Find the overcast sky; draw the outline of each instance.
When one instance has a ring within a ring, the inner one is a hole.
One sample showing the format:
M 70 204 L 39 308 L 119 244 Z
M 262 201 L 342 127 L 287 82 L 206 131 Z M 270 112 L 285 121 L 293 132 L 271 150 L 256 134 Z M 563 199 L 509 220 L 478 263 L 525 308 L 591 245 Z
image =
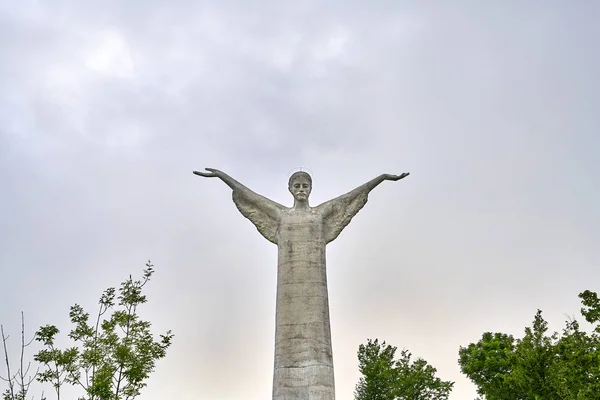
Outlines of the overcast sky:
M 154 261 L 156 273 L 148 288 L 149 303 L 140 310 L 157 334 L 172 328 L 175 341 L 149 381 L 142 399 L 271 399 L 275 315 L 276 251 L 234 207 L 229 188 L 217 180 L 196 177 L 192 169 L 220 168 L 252 189 L 285 205 L 293 204 L 286 187 L 289 174 L 300 166 L 313 172 L 313 206 L 348 191 L 382 173 L 412 173 L 405 181 L 385 182 L 371 193 L 368 204 L 328 249 L 328 276 L 337 399 L 350 399 L 359 377 L 356 350 L 368 338 L 378 338 L 423 358 L 436 367 L 440 378 L 456 381 L 451 400 L 474 399 L 475 389 L 457 366 L 458 348 L 478 340 L 486 330 L 521 335 L 540 307 L 553 330 L 560 330 L 567 315 L 578 315 L 578 293 L 586 289 L 600 292 L 600 79 L 600 3 L 595 1 L 464 1 L 446 2 L 388 1 L 166 1 L 0 0 L 0 321 L 16 343 L 24 310 L 29 336 L 42 324 L 56 324 L 67 334 L 69 306 L 77 302 L 93 314 L 101 291 L 141 272 L 147 259 Z

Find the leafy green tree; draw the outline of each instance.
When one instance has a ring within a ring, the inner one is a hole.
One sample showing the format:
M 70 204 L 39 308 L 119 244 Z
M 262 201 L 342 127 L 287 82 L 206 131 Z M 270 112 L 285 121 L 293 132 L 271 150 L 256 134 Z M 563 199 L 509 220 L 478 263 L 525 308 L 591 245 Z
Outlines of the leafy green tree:
M 531 327 L 525 328 L 524 338 L 516 339 L 507 334 L 485 332 L 480 341 L 459 349 L 459 363 L 462 372 L 472 380 L 477 387 L 478 394 L 489 400 L 584 400 L 600 398 L 600 326 L 596 326 L 594 332 L 589 334 L 580 330 L 579 323 L 575 320 L 567 321 L 561 335 L 555 333 L 549 334 L 547 324 L 538 309 Z M 592 324 L 600 322 L 600 301 L 595 292 L 585 291 L 579 295 L 584 306 L 581 311 L 586 320 Z
M 59 400 L 64 383 L 81 387 L 85 394 L 78 400 L 118 400 L 133 399 L 139 395 L 150 373 L 154 370 L 156 361 L 164 357 L 173 337 L 169 330 L 156 341 L 150 331 L 150 322 L 141 320 L 138 314 L 138 307 L 147 301 L 146 296 L 142 294 L 142 290 L 154 273 L 152 264 L 148 261 L 142 280 L 133 280 L 131 276 L 121 284 L 117 294 L 116 288 L 108 288 L 101 296 L 99 302 L 99 310 L 94 322 L 90 323 L 89 316 L 80 305 L 76 304 L 70 310 L 70 320 L 75 326 L 67 336 L 80 345 L 61 350 L 56 347 L 56 338 L 59 332 L 57 326 L 49 325 L 41 327 L 36 334 L 36 340 L 42 343 L 44 348 L 35 355 L 34 359 L 42 364 L 44 368 L 37 377 L 38 381 L 51 383 Z M 113 311 L 109 318 L 102 319 L 108 311 Z
M 587 290 L 579 294 L 583 307 L 581 313 L 588 323 L 595 325 L 594 331 L 590 334 L 580 330 L 579 323 L 575 320 L 567 321 L 561 337 L 555 345 L 556 359 L 550 369 L 551 383 L 562 399 L 570 400 L 596 399 L 600 397 L 600 301 L 596 293 Z
M 411 363 L 412 354 L 407 350 L 402 350 L 400 358 L 395 360 L 396 348 L 383 342 L 379 344 L 378 339 L 373 340 L 369 339 L 366 345 L 361 344 L 358 351 L 359 369 L 362 375 L 355 389 L 355 400 L 447 400 L 455 382 L 443 381 L 435 376 L 437 370 L 420 357 Z
M 480 341 L 474 344 L 470 344 L 466 347 L 459 350 L 459 362 L 462 372 L 468 376 L 475 384 L 478 388 L 479 395 L 485 395 L 488 400 L 516 400 L 520 397 L 505 382 L 512 369 L 511 360 L 515 347 L 515 341 L 512 336 L 501 333 L 495 333 L 485 332 Z
M 599 365 L 600 357 L 598 350 L 599 340 L 581 331 L 578 322 L 574 321 L 568 321 L 561 337 L 555 345 L 555 352 L 556 358 L 549 369 L 550 383 L 557 393 L 560 399 L 572 400 L 583 399 L 594 399 L 600 391 L 599 379 L 600 375 Z
M 525 334 L 523 338 L 518 340 L 511 358 L 511 363 L 512 371 L 508 378 L 507 382 L 511 388 L 523 398 L 530 399 L 551 400 L 559 398 L 555 389 L 551 385 L 550 367 L 555 361 L 555 345 L 557 338 L 557 334 L 546 335 L 547 329 L 547 323 L 542 317 L 542 313 L 539 309 L 535 316 L 532 326 L 525 328 Z
M 598 297 L 597 293 L 587 290 L 579 294 L 579 298 L 580 297 L 584 306 L 581 310 L 582 314 L 587 321 L 592 324 L 598 324 L 595 328 L 595 333 L 600 333 L 600 300 Z

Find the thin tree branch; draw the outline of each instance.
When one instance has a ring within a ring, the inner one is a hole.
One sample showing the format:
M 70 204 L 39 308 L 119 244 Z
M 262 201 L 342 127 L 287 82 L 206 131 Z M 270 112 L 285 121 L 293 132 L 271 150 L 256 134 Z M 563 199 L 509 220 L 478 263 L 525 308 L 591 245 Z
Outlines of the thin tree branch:
M 133 306 L 130 304 L 126 306 L 128 315 L 127 321 L 126 330 L 124 341 L 125 340 L 129 337 L 130 331 L 131 320 L 132 310 Z M 123 364 L 122 361 L 119 367 L 119 373 L 117 381 L 117 384 L 115 392 L 115 400 L 117 400 L 120 398 L 118 397 L 122 378 L 123 368 Z M 129 280 L 132 285 L 135 285 L 132 280 L 131 274 Z
M 11 378 L 9 357 L 7 351 L 6 342 L 9 336 L 5 336 L 4 333 L 3 327 L 4 326 L 0 325 L 0 332 L 2 337 L 3 347 L 5 355 L 5 360 L 7 368 L 7 379 L 9 386 L 9 390 L 11 398 L 14 399 L 14 391 L 13 378 Z
M 21 343 L 20 366 L 19 373 L 20 383 L 19 381 L 20 387 L 20 394 L 24 400 L 29 386 L 25 384 L 25 376 L 29 369 L 29 365 L 27 368 L 27 371 L 24 371 L 23 365 L 24 361 L 24 353 L 26 345 L 25 343 L 24 320 L 24 314 L 22 310 L 21 315 L 22 328 L 21 333 Z

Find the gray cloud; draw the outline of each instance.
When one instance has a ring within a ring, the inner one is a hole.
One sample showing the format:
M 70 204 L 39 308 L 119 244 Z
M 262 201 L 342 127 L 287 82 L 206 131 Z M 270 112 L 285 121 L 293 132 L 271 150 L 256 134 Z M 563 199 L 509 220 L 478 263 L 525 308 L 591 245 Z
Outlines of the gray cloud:
M 565 314 L 578 311 L 577 292 L 596 287 L 600 228 L 598 170 L 599 85 L 595 71 L 600 69 L 596 4 L 522 3 L 483 4 L 465 1 L 454 5 L 387 2 L 161 2 L 54 2 L 50 4 L 0 2 L 0 209 L 0 264 L 3 270 L 0 322 L 17 333 L 20 310 L 24 310 L 32 333 L 39 324 L 56 323 L 67 329 L 68 307 L 77 301 L 92 310 L 101 291 L 140 271 L 148 257 L 158 266 L 145 312 L 158 330 L 173 329 L 177 337 L 169 355 L 161 361 L 144 394 L 148 399 L 268 399 L 272 376 L 276 252 L 236 210 L 225 185 L 193 176 L 190 171 L 210 166 L 224 169 L 256 191 L 288 205 L 287 174 L 296 167 L 309 167 L 315 178 L 314 205 L 347 191 L 382 172 L 412 172 L 407 180 L 377 188 L 366 207 L 327 251 L 338 398 L 350 398 L 358 377 L 356 349 L 368 337 L 378 337 L 430 360 L 444 378 L 458 381 L 452 398 L 474 398 L 474 389 L 456 366 L 458 346 L 477 340 L 486 329 L 519 334 L 538 308 L 544 309 L 552 329 L 560 329 Z

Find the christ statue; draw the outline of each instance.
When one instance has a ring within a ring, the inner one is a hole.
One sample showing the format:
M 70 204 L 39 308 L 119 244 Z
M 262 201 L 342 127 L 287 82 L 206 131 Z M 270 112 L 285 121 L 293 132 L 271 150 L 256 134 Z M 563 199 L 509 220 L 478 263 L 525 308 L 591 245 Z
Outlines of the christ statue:
M 206 168 L 206 172 L 193 171 L 198 176 L 220 179 L 232 189 L 233 201 L 242 215 L 250 220 L 267 240 L 277 245 L 278 252 L 275 347 L 273 387 L 273 400 L 334 400 L 334 378 L 326 272 L 326 245 L 337 238 L 343 229 L 367 202 L 369 192 L 384 181 L 397 181 L 406 177 L 409 173 L 398 175 L 383 174 L 347 193 L 315 207 L 309 206 L 309 198 L 312 188 L 312 178 L 307 172 L 296 172 L 289 177 L 288 188 L 294 199 L 294 206 L 289 208 L 256 193 L 223 172 L 212 168 Z

